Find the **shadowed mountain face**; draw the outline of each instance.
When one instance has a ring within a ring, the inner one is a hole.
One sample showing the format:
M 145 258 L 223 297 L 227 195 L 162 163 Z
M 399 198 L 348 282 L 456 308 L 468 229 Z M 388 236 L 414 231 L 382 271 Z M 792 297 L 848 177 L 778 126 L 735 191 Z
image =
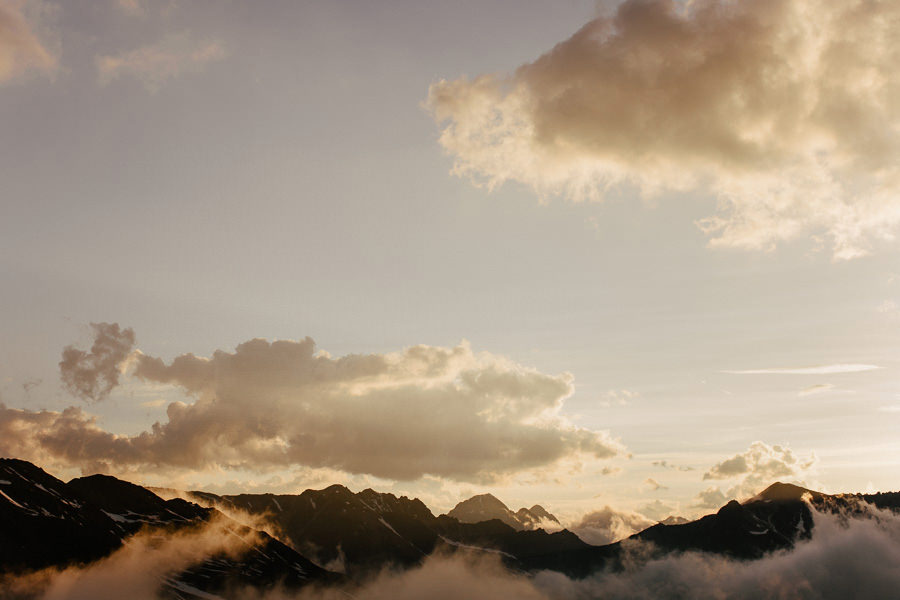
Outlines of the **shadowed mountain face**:
M 298 495 L 249 494 L 222 496 L 200 492 L 190 492 L 187 497 L 228 511 L 236 510 L 265 516 L 297 550 L 326 566 L 355 575 L 389 566 L 406 567 L 418 564 L 437 548 L 465 548 L 476 551 L 501 552 L 512 566 L 521 567 L 520 559 L 529 556 L 590 547 L 569 531 L 550 533 L 541 530 L 525 530 L 520 521 L 515 528 L 490 514 L 476 522 L 462 522 L 451 514 L 435 517 L 421 501 L 368 489 L 356 494 L 339 484 L 320 490 L 308 490 Z M 554 518 L 538 506 L 539 512 L 528 512 L 535 521 Z M 490 496 L 497 503 L 514 516 L 501 502 Z
M 848 513 L 861 512 L 865 502 L 881 508 L 900 510 L 900 493 L 827 495 L 797 486 L 778 482 L 742 504 L 733 500 L 715 513 L 690 522 L 671 524 L 659 523 L 631 536 L 628 540 L 604 546 L 597 546 L 559 553 L 552 556 L 534 556 L 525 561 L 528 569 L 546 568 L 559 571 L 576 578 L 584 577 L 602 568 L 619 568 L 628 544 L 635 541 L 651 543 L 649 556 L 660 556 L 675 552 L 703 552 L 744 560 L 757 559 L 773 551 L 789 549 L 799 540 L 811 538 L 813 531 L 813 521 L 810 504 L 820 511 Z
M 0 572 L 22 572 L 48 567 L 62 567 L 88 564 L 121 548 L 128 538 L 141 530 L 158 531 L 160 536 L 198 531 L 214 517 L 226 521 L 225 532 L 246 541 L 245 550 L 238 555 L 215 554 L 181 572 L 172 574 L 159 584 L 174 597 L 182 597 L 181 588 L 214 591 L 243 586 L 264 588 L 279 584 L 289 588 L 297 588 L 314 581 L 333 581 L 333 576 L 278 540 L 229 520 L 215 510 L 177 499 L 166 501 L 144 488 L 109 476 L 97 475 L 75 479 L 66 484 L 28 462 L 12 459 L 0 459 Z
M 7 570 L 19 570 L 89 562 L 107 555 L 119 547 L 126 532 L 98 507 L 91 504 L 77 491 L 28 462 L 12 459 L 0 459 L 0 564 Z
M 559 525 L 558 519 L 539 505 L 529 508 L 522 508 L 515 512 L 511 511 L 505 504 L 491 494 L 481 494 L 459 503 L 446 514 L 464 523 L 476 523 L 493 519 L 497 519 L 519 531 L 534 529 L 546 524 L 554 524 Z
M 654 525 L 625 541 L 604 546 L 590 546 L 569 531 L 519 530 L 496 518 L 468 524 L 448 514 L 435 517 L 421 501 L 370 490 L 354 493 L 339 484 L 294 495 L 250 494 L 220 496 L 196 491 L 187 496 L 205 504 L 267 518 L 280 533 L 285 543 L 223 516 L 218 510 L 181 499 L 165 500 L 148 489 L 108 476 L 96 475 L 64 483 L 27 462 L 0 458 L 0 574 L 89 563 L 113 553 L 138 532 L 150 531 L 154 538 L 195 531 L 217 519 L 224 519 L 227 534 L 243 540 L 240 553 L 204 555 L 188 567 L 160 578 L 160 587 L 169 598 L 207 598 L 209 593 L 244 587 L 266 590 L 277 584 L 292 590 L 312 582 L 325 584 L 362 579 L 380 569 L 414 567 L 434 551 L 488 552 L 501 557 L 506 565 L 519 571 L 555 570 L 579 579 L 601 569 L 620 569 L 634 542 L 649 542 L 642 553 L 648 558 L 674 552 L 695 551 L 748 560 L 785 548 L 814 534 L 811 506 L 824 511 L 864 513 L 864 503 L 897 510 L 900 506 L 900 493 L 831 496 L 778 482 L 743 504 L 732 501 L 715 513 L 691 522 Z M 491 496 L 460 503 L 466 508 L 488 511 L 504 505 Z M 535 507 L 527 511 L 543 522 L 553 517 Z M 337 576 L 318 565 L 344 570 L 348 577 Z

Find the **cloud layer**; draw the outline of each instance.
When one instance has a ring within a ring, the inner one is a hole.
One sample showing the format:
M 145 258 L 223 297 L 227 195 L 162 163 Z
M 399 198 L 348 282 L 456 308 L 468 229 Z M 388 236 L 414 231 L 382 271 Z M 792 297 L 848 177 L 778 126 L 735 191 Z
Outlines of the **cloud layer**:
M 683 4 L 674 0 L 625 0 L 612 15 L 597 18 L 533 62 L 522 65 L 513 74 L 442 80 L 430 86 L 427 104 L 442 127 L 440 143 L 455 159 L 455 172 L 491 187 L 513 180 L 531 186 L 542 195 L 561 193 L 575 200 L 601 200 L 611 188 L 624 184 L 651 194 L 663 190 L 705 190 L 717 197 L 721 211 L 699 223 L 714 245 L 762 248 L 802 235 L 828 235 L 836 258 L 851 258 L 866 252 L 874 238 L 892 238 L 900 221 L 900 75 L 900 39 L 895 33 L 900 5 L 889 0 L 759 0 L 699 0 Z
M 119 436 L 101 429 L 92 417 L 73 407 L 61 412 L 37 412 L 0 407 L 0 453 L 52 464 L 69 464 L 93 471 L 159 467 L 188 469 L 233 468 L 262 470 L 300 465 L 409 481 L 427 474 L 463 481 L 491 482 L 517 472 L 548 467 L 564 459 L 605 458 L 616 455 L 622 448 L 605 433 L 576 427 L 559 414 L 564 401 L 573 391 L 570 374 L 550 376 L 489 353 L 474 353 L 466 343 L 452 348 L 417 346 L 395 353 L 333 357 L 317 351 L 312 338 L 299 341 L 252 340 L 239 345 L 234 352 L 217 351 L 209 358 L 185 354 L 169 362 L 134 351 L 128 360 L 135 378 L 151 384 L 168 384 L 180 388 L 193 402 L 172 401 L 167 408 L 167 420 L 136 436 Z M 108 324 L 96 324 L 97 337 L 90 353 L 68 347 L 60 365 L 63 378 L 83 398 L 109 393 L 122 358 L 133 343 L 133 331 Z
M 734 561 L 712 555 L 686 553 L 653 560 L 644 559 L 638 545 L 622 572 L 601 572 L 577 581 L 555 572 L 545 571 L 531 577 L 504 569 L 496 555 L 459 552 L 449 556 L 436 555 L 427 558 L 422 566 L 404 572 L 388 571 L 368 582 L 347 588 L 305 589 L 296 594 L 275 590 L 264 593 L 246 590 L 234 596 L 246 600 L 337 600 L 351 596 L 360 600 L 398 600 L 432 598 L 436 600 L 518 598 L 525 600 L 585 600 L 599 598 L 650 600 L 683 598 L 710 599 L 799 599 L 842 600 L 846 598 L 894 598 L 900 586 L 900 519 L 896 514 L 869 509 L 867 518 L 844 518 L 834 515 L 815 513 L 813 539 L 799 542 L 792 551 L 774 553 L 755 561 Z M 45 571 L 29 577 L 8 577 L 0 581 L 10 593 L 38 593 L 44 598 L 89 598 L 93 600 L 157 597 L 165 577 L 218 550 L 238 551 L 243 544 L 235 536 L 223 537 L 221 529 L 211 527 L 192 535 L 165 536 L 160 532 L 138 537 L 107 559 L 83 568 L 71 568 L 61 572 Z

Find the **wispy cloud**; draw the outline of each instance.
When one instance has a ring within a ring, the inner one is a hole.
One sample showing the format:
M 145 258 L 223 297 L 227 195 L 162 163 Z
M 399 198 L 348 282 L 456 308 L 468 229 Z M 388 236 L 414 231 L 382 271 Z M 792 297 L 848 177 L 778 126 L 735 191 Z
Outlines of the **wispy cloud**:
M 827 365 L 797 368 L 774 368 L 742 370 L 729 370 L 723 371 L 724 373 L 744 375 L 771 374 L 804 375 L 823 375 L 862 372 L 881 369 L 882 367 L 876 365 L 866 364 L 834 364 L 832 365 Z
M 50 74 L 57 69 L 58 59 L 39 38 L 35 31 L 34 24 L 28 21 L 23 12 L 23 3 L 6 0 L 0 0 L 0 83 L 5 83 L 19 78 L 32 71 Z
M 819 394 L 827 392 L 832 390 L 836 387 L 832 384 L 817 384 L 805 388 L 798 393 L 799 396 L 807 396 Z
M 223 59 L 227 53 L 224 44 L 217 40 L 194 40 L 188 31 L 176 34 L 169 34 L 157 43 L 115 55 L 97 56 L 96 63 L 101 84 L 105 84 L 122 76 L 130 76 L 136 78 L 150 91 L 156 91 L 169 81 L 186 73 L 199 71 L 209 63 Z

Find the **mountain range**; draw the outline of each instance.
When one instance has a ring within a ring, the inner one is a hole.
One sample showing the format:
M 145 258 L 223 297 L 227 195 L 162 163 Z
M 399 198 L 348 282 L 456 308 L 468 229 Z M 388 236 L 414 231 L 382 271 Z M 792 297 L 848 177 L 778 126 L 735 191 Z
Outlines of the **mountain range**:
M 715 513 L 690 522 L 667 520 L 633 535 L 630 539 L 602 546 L 589 545 L 569 530 L 545 531 L 540 524 L 560 525 L 558 519 L 538 505 L 514 512 L 489 493 L 463 501 L 445 515 L 435 516 L 420 500 L 367 489 L 356 494 L 340 484 L 296 494 L 252 494 L 224 495 L 145 488 L 110 476 L 94 475 L 63 482 L 30 463 L 14 459 L 0 459 L 0 573 L 15 574 L 46 568 L 90 564 L 117 551 L 136 535 L 147 534 L 159 538 L 198 531 L 214 522 L 239 545 L 239 552 L 214 552 L 160 578 L 159 586 L 169 598 L 208 598 L 210 594 L 246 587 L 264 590 L 278 585 L 288 589 L 357 581 L 385 569 L 401 570 L 421 564 L 424 558 L 436 552 L 490 553 L 518 572 L 554 570 L 578 579 L 599 569 L 620 567 L 633 541 L 644 541 L 652 555 L 688 551 L 706 552 L 750 561 L 773 551 L 790 548 L 797 540 L 811 537 L 814 527 L 810 504 L 820 510 L 853 510 L 861 501 L 883 508 L 900 509 L 900 493 L 829 495 L 778 482 L 744 503 L 731 501 Z

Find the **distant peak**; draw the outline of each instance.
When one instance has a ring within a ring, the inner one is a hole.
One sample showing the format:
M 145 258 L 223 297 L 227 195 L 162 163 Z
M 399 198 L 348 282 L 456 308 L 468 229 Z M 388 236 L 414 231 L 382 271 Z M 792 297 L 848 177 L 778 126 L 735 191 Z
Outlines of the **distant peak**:
M 452 510 L 448 512 L 448 516 L 453 517 L 464 523 L 473 523 L 497 519 L 518 530 L 533 529 L 548 521 L 558 523 L 558 519 L 539 505 L 534 505 L 531 509 L 523 508 L 514 513 L 501 501 L 490 493 L 486 493 L 474 496 L 457 504 Z
M 824 496 L 822 493 L 811 490 L 792 484 L 780 482 L 775 482 L 749 501 L 800 501 L 804 495 L 808 494 L 815 498 Z
M 352 493 L 348 488 L 340 484 L 333 484 L 321 490 L 322 492 L 335 493 Z
M 535 516 L 540 520 L 545 520 L 560 523 L 556 516 L 552 514 L 540 505 L 536 504 L 529 509 L 528 510 L 531 514 Z

